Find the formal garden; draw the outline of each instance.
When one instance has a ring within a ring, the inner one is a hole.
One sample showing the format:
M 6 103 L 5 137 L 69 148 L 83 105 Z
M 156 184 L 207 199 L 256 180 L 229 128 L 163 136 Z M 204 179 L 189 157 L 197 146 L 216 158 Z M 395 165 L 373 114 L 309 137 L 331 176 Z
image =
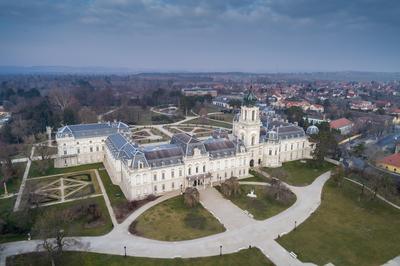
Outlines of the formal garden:
M 198 117 L 191 120 L 186 121 L 183 125 L 201 126 L 201 125 L 217 127 L 230 129 L 232 128 L 232 124 L 227 122 L 213 120 L 209 119 L 206 117 Z
M 216 188 L 224 197 L 230 200 L 241 209 L 252 215 L 255 220 L 265 220 L 283 211 L 291 206 L 296 200 L 296 196 L 278 180 L 273 180 L 270 185 L 240 185 L 235 177 L 229 179 Z
M 146 211 L 141 215 L 132 223 L 129 230 L 133 234 L 148 238 L 167 241 L 176 241 L 193 239 L 215 234 L 225 231 L 224 226 L 198 202 L 198 195 L 192 196 L 195 198 L 188 203 L 184 195 L 179 195 L 158 204 Z M 193 191 L 189 193 L 197 193 Z
M 103 164 L 92 164 L 66 168 L 54 168 L 52 164 L 42 172 L 39 167 L 35 169 L 37 161 L 33 161 L 30 176 L 27 180 L 19 211 L 13 212 L 16 197 L 0 200 L 0 242 L 5 242 L 28 239 L 28 234 L 33 238 L 43 238 L 42 234 L 35 230 L 41 224 L 45 227 L 51 228 L 53 224 L 46 224 L 46 222 L 57 221 L 63 225 L 66 235 L 88 236 L 97 235 L 102 235 L 108 232 L 113 228 L 112 223 L 95 175 L 93 169 L 101 168 Z M 53 174 L 50 176 L 37 177 L 43 173 L 44 175 Z
M 85 171 L 77 172 L 32 178 L 27 179 L 25 189 L 23 193 L 21 204 L 22 208 L 27 208 L 31 207 L 55 204 L 62 203 L 62 202 L 85 198 L 96 195 L 101 195 L 101 193 L 94 170 L 87 170 Z
M 63 266 L 88 265 L 97 266 L 103 265 L 116 266 L 132 265 L 155 266 L 161 265 L 166 266 L 179 266 L 183 265 L 198 266 L 211 266 L 226 265 L 237 266 L 241 265 L 264 266 L 270 266 L 275 265 L 267 259 L 259 249 L 255 248 L 241 250 L 235 253 L 208 257 L 194 258 L 188 258 L 160 259 L 152 258 L 132 257 L 84 252 L 63 252 L 60 256 L 56 258 L 56 265 Z M 7 258 L 7 266 L 23 266 L 27 265 L 36 266 L 44 266 L 51 265 L 48 257 L 41 253 L 28 253 L 26 254 L 18 255 Z
M 28 176 L 28 178 L 35 177 L 47 176 L 61 174 L 70 173 L 88 170 L 103 168 L 103 163 L 85 164 L 76 166 L 61 168 L 55 168 L 54 165 L 54 160 L 50 159 L 51 160 L 46 160 L 34 161 L 32 162 Z
M 330 163 L 325 161 L 321 162 L 314 162 L 311 160 L 299 160 L 283 163 L 282 167 L 272 168 L 263 167 L 262 170 L 268 173 L 271 177 L 280 179 L 290 185 L 297 186 L 305 186 L 311 184 L 317 177 L 326 172 L 333 169 L 335 166 Z
M 335 265 L 380 265 L 399 255 L 400 247 L 400 214 L 398 210 L 377 198 L 371 193 L 359 186 L 344 179 L 340 186 L 333 179 L 326 182 L 323 192 L 321 205 L 314 214 L 310 217 L 294 231 L 280 238 L 278 242 L 288 250 L 296 253 L 301 261 L 314 263 L 321 265 L 331 262 Z

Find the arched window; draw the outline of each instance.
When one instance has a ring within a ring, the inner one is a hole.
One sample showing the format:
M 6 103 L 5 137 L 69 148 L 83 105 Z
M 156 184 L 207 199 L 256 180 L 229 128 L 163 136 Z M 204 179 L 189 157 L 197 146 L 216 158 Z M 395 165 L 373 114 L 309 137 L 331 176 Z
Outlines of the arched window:
M 255 121 L 255 110 L 253 110 L 252 113 L 252 121 Z
M 255 136 L 252 136 L 251 141 L 251 145 L 255 145 Z
M 189 167 L 188 170 L 188 175 L 191 175 L 191 167 Z
M 207 172 L 206 171 L 206 167 L 207 166 L 203 165 L 203 173 Z

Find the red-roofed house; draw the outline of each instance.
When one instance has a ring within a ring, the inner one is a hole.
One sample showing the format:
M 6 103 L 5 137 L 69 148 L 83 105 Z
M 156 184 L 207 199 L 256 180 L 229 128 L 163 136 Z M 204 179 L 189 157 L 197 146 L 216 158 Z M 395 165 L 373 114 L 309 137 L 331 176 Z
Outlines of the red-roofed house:
M 334 120 L 330 122 L 330 126 L 332 129 L 336 129 L 339 130 L 342 135 L 346 135 L 350 133 L 354 125 L 355 124 L 351 121 L 345 118 L 339 118 L 341 119 Z
M 400 171 L 400 153 L 396 153 L 377 161 L 377 165 L 380 167 L 392 172 L 399 173 Z

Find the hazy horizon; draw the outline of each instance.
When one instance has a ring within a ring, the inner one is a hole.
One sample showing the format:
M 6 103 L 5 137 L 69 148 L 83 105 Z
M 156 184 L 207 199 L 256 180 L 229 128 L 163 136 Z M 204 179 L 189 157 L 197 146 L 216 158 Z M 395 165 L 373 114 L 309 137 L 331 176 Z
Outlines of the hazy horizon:
M 0 2 L 0 33 L 3 37 L 0 43 L 1 66 L 47 67 L 52 66 L 83 68 L 118 68 L 139 71 L 182 72 L 240 72 L 263 73 L 315 72 L 353 71 L 400 72 L 400 53 L 398 47 L 400 40 L 400 2 L 391 0 L 322 1 L 314 0 L 278 0 L 214 1 L 208 0 L 196 1 L 128 0 L 66 1 L 16 1 L 6 0 Z

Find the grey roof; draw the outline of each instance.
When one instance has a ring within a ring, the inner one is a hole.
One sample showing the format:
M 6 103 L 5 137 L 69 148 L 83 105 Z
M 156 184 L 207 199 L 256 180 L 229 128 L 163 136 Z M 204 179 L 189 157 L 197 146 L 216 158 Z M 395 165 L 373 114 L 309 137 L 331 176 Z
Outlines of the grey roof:
M 205 154 L 206 150 L 203 143 L 194 137 L 186 133 L 177 133 L 179 134 L 174 134 L 171 139 L 171 144 L 174 144 L 180 146 L 185 156 L 192 156 L 194 155 L 194 151 L 196 148 L 199 149 L 201 154 Z
M 58 129 L 57 134 L 57 138 L 69 137 L 73 137 L 76 139 L 83 138 L 107 136 L 120 132 L 129 132 L 129 127 L 125 123 L 119 122 L 111 122 L 113 123 L 107 122 L 109 123 L 98 123 L 86 124 L 68 125 Z
M 170 165 L 183 164 L 183 158 L 184 154 L 182 149 L 179 145 L 171 144 L 167 144 L 169 145 L 149 146 L 144 149 L 144 154 L 148 162 L 151 167 L 161 167 Z
M 293 138 L 304 137 L 305 135 L 304 129 L 300 127 L 295 125 L 290 125 L 286 126 L 282 126 L 277 128 L 277 131 L 279 139 L 288 139 Z
M 106 140 L 106 144 L 108 148 L 112 154 L 115 159 L 121 160 L 132 168 L 139 168 L 141 164 L 144 167 L 148 167 L 149 165 L 144 155 L 143 151 L 142 151 L 121 134 L 117 133 L 109 136 Z
M 222 157 L 235 156 L 236 152 L 236 147 L 235 143 L 227 139 L 208 139 L 203 142 L 205 147 L 211 158 L 218 158 Z

